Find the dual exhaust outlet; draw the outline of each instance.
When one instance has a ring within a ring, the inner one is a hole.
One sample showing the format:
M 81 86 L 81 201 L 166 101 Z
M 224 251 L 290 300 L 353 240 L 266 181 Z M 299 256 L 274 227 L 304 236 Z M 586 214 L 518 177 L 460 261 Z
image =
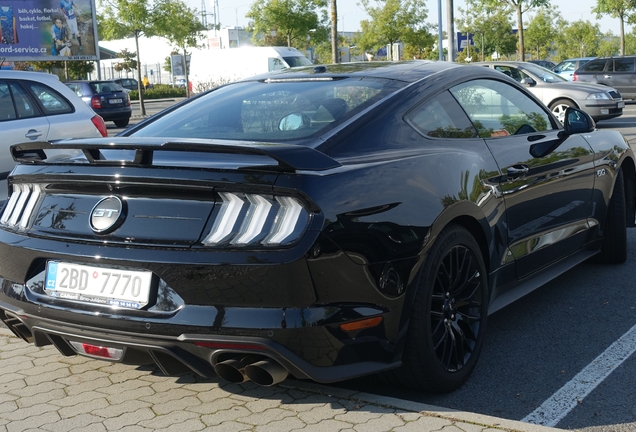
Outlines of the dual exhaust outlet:
M 288 371 L 276 361 L 257 355 L 244 355 L 246 356 L 233 358 L 215 364 L 214 369 L 218 376 L 231 383 L 241 383 L 250 380 L 259 385 L 266 386 L 271 386 L 281 382 L 286 379 L 288 375 Z

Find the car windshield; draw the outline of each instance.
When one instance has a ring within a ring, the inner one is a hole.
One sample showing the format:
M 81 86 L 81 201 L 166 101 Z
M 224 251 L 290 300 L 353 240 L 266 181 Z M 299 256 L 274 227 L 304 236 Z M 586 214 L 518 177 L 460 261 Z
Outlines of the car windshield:
M 524 64 L 524 69 L 528 72 L 532 74 L 544 82 L 550 83 L 557 82 L 567 82 L 568 80 L 553 72 L 547 69 L 532 63 Z
M 146 125 L 139 130 L 130 132 L 130 136 L 145 137 L 169 137 L 236 140 L 247 141 L 276 141 L 295 140 L 321 134 L 385 97 L 406 84 L 402 82 L 387 79 L 311 77 L 288 79 L 284 78 L 234 83 L 219 87 Z

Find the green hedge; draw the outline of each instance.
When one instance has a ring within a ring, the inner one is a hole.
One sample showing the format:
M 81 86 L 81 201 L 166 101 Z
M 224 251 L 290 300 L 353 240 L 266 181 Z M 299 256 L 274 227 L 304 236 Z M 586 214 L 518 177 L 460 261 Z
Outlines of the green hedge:
M 158 84 L 151 88 L 144 91 L 144 99 L 159 99 L 177 97 L 186 97 L 186 89 L 174 87 L 170 85 Z M 138 90 L 132 90 L 129 94 L 131 100 L 139 100 Z

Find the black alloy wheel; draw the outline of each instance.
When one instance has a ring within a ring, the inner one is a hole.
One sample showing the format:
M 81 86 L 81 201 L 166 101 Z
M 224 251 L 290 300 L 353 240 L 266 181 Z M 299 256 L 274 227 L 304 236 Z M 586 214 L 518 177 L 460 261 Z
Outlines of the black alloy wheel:
M 431 298 L 430 317 L 431 334 L 434 350 L 441 365 L 447 372 L 457 372 L 465 366 L 476 346 L 480 329 L 482 300 L 480 270 L 477 257 L 469 248 L 463 245 L 455 245 L 444 257 L 438 268 Z
M 435 392 L 447 392 L 457 389 L 466 381 L 474 369 L 482 347 L 486 328 L 488 301 L 488 290 L 487 273 L 479 246 L 471 234 L 462 226 L 450 225 L 442 231 L 430 251 L 422 271 L 409 326 L 402 367 L 385 375 L 386 379 L 404 386 Z

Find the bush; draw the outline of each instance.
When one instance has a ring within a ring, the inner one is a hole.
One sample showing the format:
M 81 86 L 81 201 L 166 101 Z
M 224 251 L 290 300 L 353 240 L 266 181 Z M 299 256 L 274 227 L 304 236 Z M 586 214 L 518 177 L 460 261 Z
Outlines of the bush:
M 158 99 L 180 97 L 186 97 L 186 89 L 182 88 L 174 87 L 170 85 L 158 84 L 144 91 L 144 99 Z M 129 94 L 131 100 L 139 100 L 138 90 L 132 90 Z

